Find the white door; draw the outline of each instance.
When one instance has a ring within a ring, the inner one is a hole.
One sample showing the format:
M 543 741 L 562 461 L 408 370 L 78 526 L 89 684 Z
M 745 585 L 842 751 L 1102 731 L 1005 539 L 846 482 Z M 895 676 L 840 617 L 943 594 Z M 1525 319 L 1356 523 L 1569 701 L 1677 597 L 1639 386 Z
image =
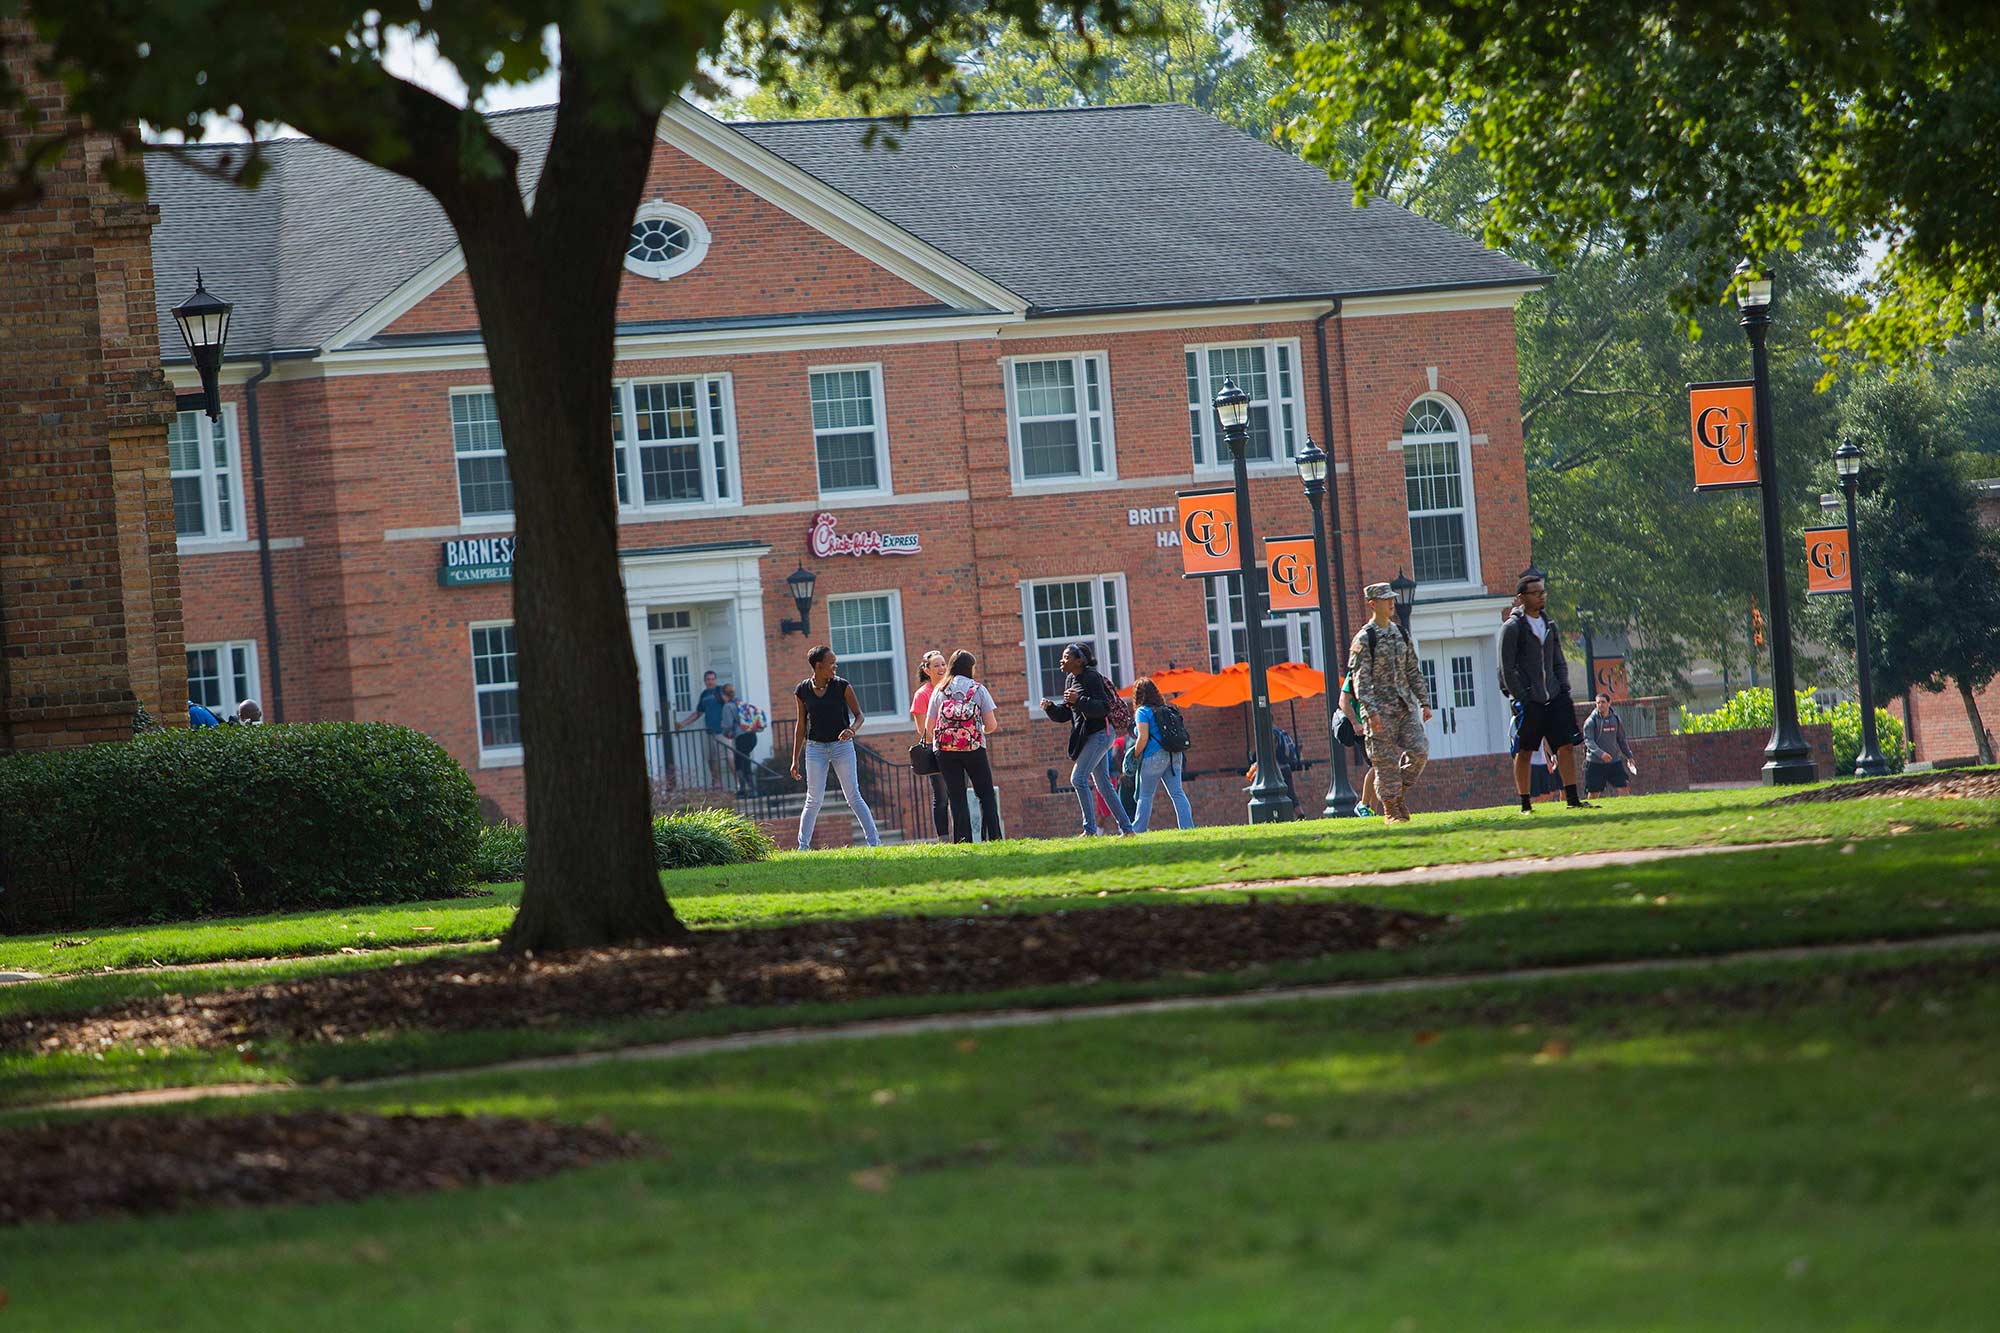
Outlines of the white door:
M 1500 728 L 1504 713 L 1499 707 L 1491 643 L 1475 639 L 1453 639 L 1419 645 L 1419 660 L 1434 712 L 1426 728 L 1434 759 L 1500 752 L 1505 748 L 1505 737 Z
M 695 632 L 653 635 L 651 642 L 656 697 L 660 702 L 660 712 L 654 719 L 654 732 L 669 733 L 678 721 L 693 711 L 699 692 L 698 678 L 695 673 L 701 641 Z

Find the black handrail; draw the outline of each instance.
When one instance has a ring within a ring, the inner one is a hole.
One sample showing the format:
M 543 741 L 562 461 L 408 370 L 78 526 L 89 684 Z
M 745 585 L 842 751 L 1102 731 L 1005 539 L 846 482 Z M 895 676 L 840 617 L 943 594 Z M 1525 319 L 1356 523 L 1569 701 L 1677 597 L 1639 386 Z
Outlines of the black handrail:
M 917 774 L 908 762 L 891 759 L 869 746 L 856 741 L 856 748 L 859 782 L 864 800 L 869 804 L 879 832 L 900 832 L 905 840 L 936 840 L 931 804 L 931 786 L 929 776 Z

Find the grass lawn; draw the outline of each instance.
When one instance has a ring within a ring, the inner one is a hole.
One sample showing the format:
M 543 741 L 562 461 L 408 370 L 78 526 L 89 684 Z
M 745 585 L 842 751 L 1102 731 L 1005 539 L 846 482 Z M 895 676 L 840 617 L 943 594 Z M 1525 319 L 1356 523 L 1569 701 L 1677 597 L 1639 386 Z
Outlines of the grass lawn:
M 1982 1325 L 2000 1301 L 2000 1141 L 1990 1132 L 2000 1088 L 2000 979 L 1989 957 L 1926 961 L 1922 980 L 1823 962 L 1730 968 L 1727 975 L 1468 987 L 1448 993 L 1062 1023 L 1051 1027 L 847 1042 L 533 1074 L 466 1075 L 416 1088 L 299 1092 L 288 1104 L 605 1118 L 661 1143 L 663 1155 L 516 1186 L 395 1201 L 40 1227 L 0 1235 L 10 1329 L 599 1329 L 676 1326 L 706 1329 L 1329 1329 L 1959 1330 Z
M 1147 995 L 1233 991 L 1282 984 L 1476 971 L 1624 958 L 1690 956 L 1749 948 L 2000 929 L 2000 828 L 1981 826 L 1800 847 L 1773 848 L 1605 869 L 1353 890 L 1286 890 L 1288 895 L 1357 897 L 1386 906 L 1450 912 L 1457 921 L 1442 933 L 1405 949 L 1343 954 L 1238 972 L 1162 977 L 1153 981 L 951 996 L 917 996 L 765 1009 L 714 1009 L 592 1022 L 444 1034 L 406 1033 L 362 1043 L 265 1045 L 249 1051 L 164 1052 L 115 1049 L 94 1055 L 0 1052 L 0 1106 L 21 1106 L 121 1089 L 225 1082 L 351 1079 L 746 1029 L 1021 1004 L 1071 1004 Z M 0 988 L 0 1014 L 73 1012 L 140 995 L 200 993 L 336 968 L 374 965 L 379 957 L 348 955 L 291 962 L 276 969 L 187 970 L 58 980 Z M 1009 905 L 1100 906 L 1134 897 L 1043 896 L 1024 889 Z M 1961 823 L 1978 814 L 1961 801 L 1945 812 Z M 1169 892 L 1144 895 L 1189 900 L 1197 895 Z M 1899 814 L 1914 825 L 1926 812 Z
M 780 854 L 761 864 L 663 873 L 663 885 L 684 920 L 696 927 L 765 925 L 806 918 L 1082 905 L 1097 897 L 1226 881 L 1348 873 L 1626 848 L 1754 844 L 1802 838 L 1876 837 L 1896 831 L 2000 827 L 2000 801 L 1849 800 L 1769 809 L 1772 793 L 1758 789 L 1624 798 L 1587 813 L 1542 806 L 1532 818 L 1504 808 L 1426 815 L 1399 829 L 1359 820 L 1161 832 L 1134 839 L 1021 840 L 973 847 L 917 844 L 882 849 Z M 511 921 L 520 886 L 509 884 L 486 896 L 287 915 L 0 937 L 0 969 L 63 975 L 101 970 L 484 941 L 496 938 Z

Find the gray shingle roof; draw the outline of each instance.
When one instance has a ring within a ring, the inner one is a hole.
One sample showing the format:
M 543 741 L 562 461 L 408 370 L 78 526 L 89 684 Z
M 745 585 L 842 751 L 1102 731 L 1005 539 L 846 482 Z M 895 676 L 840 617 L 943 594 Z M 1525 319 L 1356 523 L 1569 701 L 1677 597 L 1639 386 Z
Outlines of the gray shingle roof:
M 1526 265 L 1400 208 L 1378 201 L 1356 209 L 1351 186 L 1188 105 L 1163 105 L 915 117 L 896 149 L 861 147 L 867 121 L 845 120 L 739 123 L 732 128 L 1043 309 L 1164 306 L 1524 283 L 1538 278 Z
M 892 147 L 864 147 L 865 120 L 738 123 L 735 131 L 1025 299 L 1038 311 L 1157 307 L 1507 285 L 1536 281 L 1534 271 L 1478 243 L 1383 201 L 1354 208 L 1351 187 L 1186 105 L 1139 106 L 918 117 Z M 318 346 L 450 249 L 453 236 L 440 208 L 416 186 L 313 141 L 298 139 L 267 144 L 272 170 L 256 192 L 219 182 L 161 152 L 148 156 L 149 194 L 162 210 L 154 245 L 163 353 L 185 355 L 167 310 L 191 290 L 197 264 L 215 291 L 237 304 L 230 356 Z M 522 150 L 524 185 L 535 180 L 553 123 L 553 107 L 495 115 L 495 131 Z

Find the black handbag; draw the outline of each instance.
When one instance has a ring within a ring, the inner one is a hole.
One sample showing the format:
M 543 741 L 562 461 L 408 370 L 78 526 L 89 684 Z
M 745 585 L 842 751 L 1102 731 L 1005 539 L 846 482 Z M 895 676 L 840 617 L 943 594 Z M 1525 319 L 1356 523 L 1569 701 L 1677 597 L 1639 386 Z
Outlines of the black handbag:
M 937 774 L 939 770 L 935 753 L 927 743 L 917 742 L 910 746 L 910 763 L 913 770 L 918 776 L 927 776 Z
M 1344 711 L 1336 715 L 1333 734 L 1336 742 L 1344 746 L 1353 747 L 1361 744 L 1361 739 L 1357 733 L 1351 720 Z

